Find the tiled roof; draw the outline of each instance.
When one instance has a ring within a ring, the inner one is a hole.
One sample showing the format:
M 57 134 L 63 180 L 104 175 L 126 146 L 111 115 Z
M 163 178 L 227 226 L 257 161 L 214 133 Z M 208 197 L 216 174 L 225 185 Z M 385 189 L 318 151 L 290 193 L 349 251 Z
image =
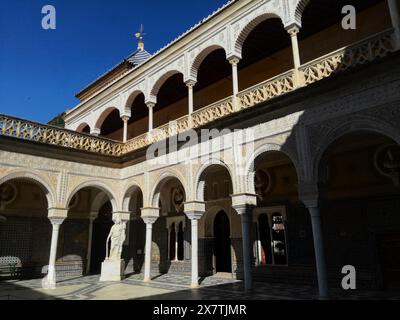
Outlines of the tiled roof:
M 134 53 L 129 56 L 126 60 L 131 63 L 135 66 L 137 66 L 139 65 L 151 57 L 151 53 L 150 55 L 146 50 L 143 50 L 137 49 Z

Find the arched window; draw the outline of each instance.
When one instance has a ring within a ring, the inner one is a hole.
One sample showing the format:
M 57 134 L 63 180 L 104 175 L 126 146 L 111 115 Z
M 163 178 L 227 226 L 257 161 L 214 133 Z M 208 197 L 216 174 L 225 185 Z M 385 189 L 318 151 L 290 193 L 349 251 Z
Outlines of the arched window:
M 169 241 L 168 240 L 169 246 L 168 255 L 170 261 L 184 261 L 184 223 L 181 218 L 176 220 L 176 216 L 173 220 L 173 222 L 169 221 L 168 225 Z

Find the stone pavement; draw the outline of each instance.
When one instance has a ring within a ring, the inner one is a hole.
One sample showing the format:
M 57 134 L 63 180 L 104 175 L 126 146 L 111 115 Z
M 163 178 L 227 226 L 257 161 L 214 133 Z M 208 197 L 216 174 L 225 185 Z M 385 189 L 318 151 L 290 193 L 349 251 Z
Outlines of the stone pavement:
M 309 300 L 318 298 L 314 287 L 264 283 L 254 283 L 254 290 L 250 293 L 243 293 L 243 282 L 215 276 L 202 279 L 200 288 L 190 289 L 190 276 L 174 274 L 159 275 L 154 277 L 151 283 L 142 282 L 143 276 L 139 274 L 130 276 L 120 283 L 99 283 L 99 276 L 91 276 L 59 281 L 57 289 L 53 290 L 44 290 L 41 286 L 41 280 L 15 281 L 6 281 L 0 282 L 0 300 Z M 349 299 L 365 299 L 369 300 L 384 299 L 400 299 L 400 294 L 366 291 L 346 292 L 342 290 L 331 289 L 331 298 L 336 300 Z

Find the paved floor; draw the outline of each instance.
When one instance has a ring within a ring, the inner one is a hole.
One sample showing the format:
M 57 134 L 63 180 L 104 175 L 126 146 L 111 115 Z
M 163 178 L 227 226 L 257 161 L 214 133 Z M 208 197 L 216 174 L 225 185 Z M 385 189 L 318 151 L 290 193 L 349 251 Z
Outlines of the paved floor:
M 150 284 L 142 281 L 144 275 L 132 275 L 120 283 L 99 283 L 99 276 L 82 277 L 58 282 L 58 287 L 54 290 L 44 290 L 41 286 L 41 280 L 15 281 L 6 281 L 0 282 L 0 300 L 109 300 L 237 300 L 294 300 L 298 299 L 305 300 L 316 299 L 316 289 L 312 287 L 262 283 L 254 283 L 255 288 L 251 293 L 245 294 L 243 290 L 243 282 L 214 276 L 202 279 L 200 289 L 190 289 L 190 277 L 180 275 L 169 274 L 155 276 Z M 331 290 L 331 299 L 366 299 L 370 300 L 381 299 L 400 299 L 400 293 L 394 294 L 379 292 L 361 291 L 347 292 L 340 290 Z

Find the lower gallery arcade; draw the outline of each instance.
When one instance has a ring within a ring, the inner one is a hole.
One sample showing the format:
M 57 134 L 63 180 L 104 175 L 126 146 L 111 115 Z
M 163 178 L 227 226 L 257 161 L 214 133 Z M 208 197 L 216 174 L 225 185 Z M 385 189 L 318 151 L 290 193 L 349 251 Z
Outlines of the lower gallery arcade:
M 328 145 L 318 165 L 319 185 L 319 205 L 299 199 L 299 182 L 296 166 L 283 151 L 264 151 L 255 156 L 253 178 L 257 204 L 252 207 L 248 225 L 250 245 L 251 273 L 254 281 L 281 282 L 296 284 L 317 285 L 316 255 L 323 254 L 329 287 L 340 287 L 342 266 L 351 265 L 356 267 L 358 288 L 391 290 L 400 288 L 399 256 L 392 254 L 400 248 L 400 219 L 399 174 L 394 169 L 394 160 L 399 158 L 399 146 L 386 136 L 362 130 L 342 136 Z M 123 206 L 128 214 L 126 237 L 122 254 L 126 264 L 125 275 L 145 272 L 146 248 L 151 251 L 151 263 L 150 276 L 162 273 L 192 274 L 193 253 L 198 260 L 199 277 L 214 275 L 244 279 L 242 231 L 244 220 L 232 204 L 233 180 L 229 169 L 220 162 L 205 167 L 200 176 L 204 201 L 204 212 L 185 212 L 190 187 L 180 180 L 178 176 L 167 175 L 156 183 L 153 204 L 159 212 L 158 218 L 142 218 L 145 197 L 142 189 L 136 185 L 123 190 Z M 7 175 L 0 180 L 0 267 L 2 278 L 27 279 L 44 277 L 51 267 L 55 232 L 59 232 L 54 259 L 57 279 L 61 279 L 101 273 L 101 263 L 106 258 L 106 240 L 112 226 L 115 203 L 112 192 L 95 181 L 75 190 L 68 201 L 66 219 L 47 218 L 53 216 L 47 187 L 33 172 L 19 175 Z M 194 223 L 198 218 L 197 255 L 192 250 Z M 316 248 L 314 240 L 316 229 L 323 237 L 323 247 Z M 146 233 L 151 236 L 151 245 L 146 246 Z

